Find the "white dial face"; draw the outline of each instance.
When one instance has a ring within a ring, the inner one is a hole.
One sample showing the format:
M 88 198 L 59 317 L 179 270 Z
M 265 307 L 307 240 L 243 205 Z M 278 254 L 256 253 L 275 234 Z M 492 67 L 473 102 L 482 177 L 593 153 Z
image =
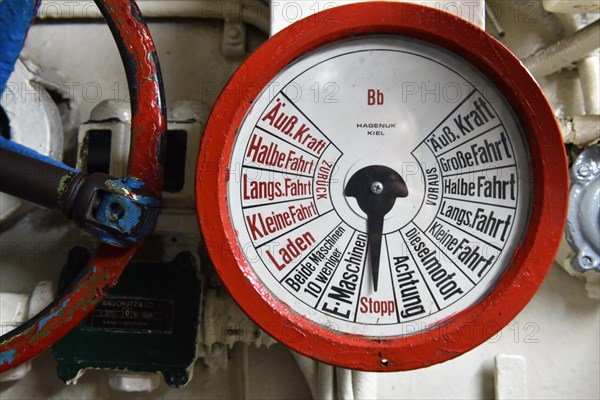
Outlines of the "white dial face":
M 531 186 L 526 146 L 519 124 L 506 100 L 484 75 L 460 57 L 425 42 L 400 37 L 377 35 L 340 42 L 309 53 L 282 70 L 255 100 L 240 128 L 231 156 L 227 198 L 232 223 L 242 250 L 260 282 L 296 314 L 336 331 L 376 337 L 405 335 L 427 330 L 483 299 L 509 265 L 529 222 Z

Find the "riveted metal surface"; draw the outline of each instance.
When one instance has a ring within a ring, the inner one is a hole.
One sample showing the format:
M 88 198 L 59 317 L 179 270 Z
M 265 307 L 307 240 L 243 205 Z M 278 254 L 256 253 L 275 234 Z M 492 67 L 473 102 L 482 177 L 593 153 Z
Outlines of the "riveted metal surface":
M 119 47 L 127 75 L 132 102 L 132 153 L 130 157 L 128 172 L 130 177 L 137 178 L 145 183 L 144 187 L 159 196 L 162 184 L 162 168 L 160 160 L 161 145 L 166 127 L 166 116 L 160 70 L 151 36 L 133 0 L 97 0 L 96 2 L 106 19 Z M 35 317 L 10 333 L 0 338 L 0 372 L 17 366 L 37 355 L 63 337 L 83 320 L 104 298 L 107 290 L 116 284 L 121 273 L 137 250 L 138 246 L 125 249 L 112 247 L 107 245 L 100 245 L 96 254 L 74 284 L 69 287 L 59 298 Z
M 432 9 L 408 4 L 371 2 L 363 4 L 344 6 L 317 14 L 289 27 L 268 41 L 239 68 L 218 100 L 206 129 L 197 165 L 197 208 L 203 233 L 213 261 L 225 285 L 244 311 L 269 334 L 296 351 L 328 363 L 361 370 L 386 371 L 408 370 L 424 367 L 454 358 L 477 346 L 491 337 L 516 316 L 538 289 L 550 267 L 564 228 L 567 207 L 568 173 L 564 149 L 556 120 L 541 90 L 517 58 L 499 42 L 474 26 L 455 17 Z M 370 337 L 338 333 L 309 321 L 275 298 L 256 276 L 237 243 L 236 233 L 230 220 L 227 199 L 228 166 L 237 131 L 258 93 L 280 70 L 297 58 L 326 44 L 355 36 L 381 33 L 402 35 L 428 41 L 459 55 L 482 71 L 500 90 L 512 106 L 522 126 L 528 145 L 532 183 L 533 203 L 528 228 L 510 266 L 490 293 L 477 304 L 451 317 L 438 327 L 418 334 L 388 338 Z

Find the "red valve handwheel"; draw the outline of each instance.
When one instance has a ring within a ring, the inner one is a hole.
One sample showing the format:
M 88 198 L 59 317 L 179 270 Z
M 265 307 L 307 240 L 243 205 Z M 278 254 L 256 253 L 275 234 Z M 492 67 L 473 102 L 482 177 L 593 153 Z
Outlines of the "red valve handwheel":
M 95 0 L 105 18 L 117 43 L 127 76 L 132 108 L 131 149 L 128 170 L 128 176 L 144 181 L 144 187 L 159 196 L 162 188 L 163 169 L 160 156 L 167 125 L 164 92 L 159 64 L 152 37 L 134 0 Z M 129 248 L 118 248 L 101 244 L 95 255 L 75 282 L 50 305 L 32 319 L 0 338 L 0 372 L 13 368 L 36 356 L 61 339 L 81 322 L 105 297 L 108 290 L 116 284 L 121 274 L 140 245 Z

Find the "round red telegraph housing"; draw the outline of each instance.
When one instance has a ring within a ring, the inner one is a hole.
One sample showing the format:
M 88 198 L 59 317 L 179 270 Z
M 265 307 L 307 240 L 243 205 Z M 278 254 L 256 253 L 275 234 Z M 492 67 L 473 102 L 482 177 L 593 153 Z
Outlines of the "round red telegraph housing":
M 416 369 L 452 359 L 487 340 L 513 319 L 534 295 L 550 267 L 564 228 L 569 178 L 561 136 L 552 111 L 538 85 L 516 57 L 490 35 L 461 19 L 430 8 L 402 3 L 370 2 L 334 8 L 300 21 L 271 38 L 238 69 L 216 104 L 206 128 L 197 167 L 197 208 L 202 231 L 214 265 L 228 290 L 246 313 L 270 335 L 296 351 L 330 364 L 358 370 L 389 371 Z

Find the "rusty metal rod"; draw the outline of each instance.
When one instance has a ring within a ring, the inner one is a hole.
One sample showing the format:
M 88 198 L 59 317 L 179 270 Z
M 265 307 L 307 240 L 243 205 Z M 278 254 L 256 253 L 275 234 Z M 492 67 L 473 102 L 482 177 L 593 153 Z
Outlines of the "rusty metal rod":
M 77 183 L 82 180 L 83 174 L 71 171 L 19 153 L 0 147 L 0 191 L 47 208 L 62 208 L 64 200 L 73 192 Z

